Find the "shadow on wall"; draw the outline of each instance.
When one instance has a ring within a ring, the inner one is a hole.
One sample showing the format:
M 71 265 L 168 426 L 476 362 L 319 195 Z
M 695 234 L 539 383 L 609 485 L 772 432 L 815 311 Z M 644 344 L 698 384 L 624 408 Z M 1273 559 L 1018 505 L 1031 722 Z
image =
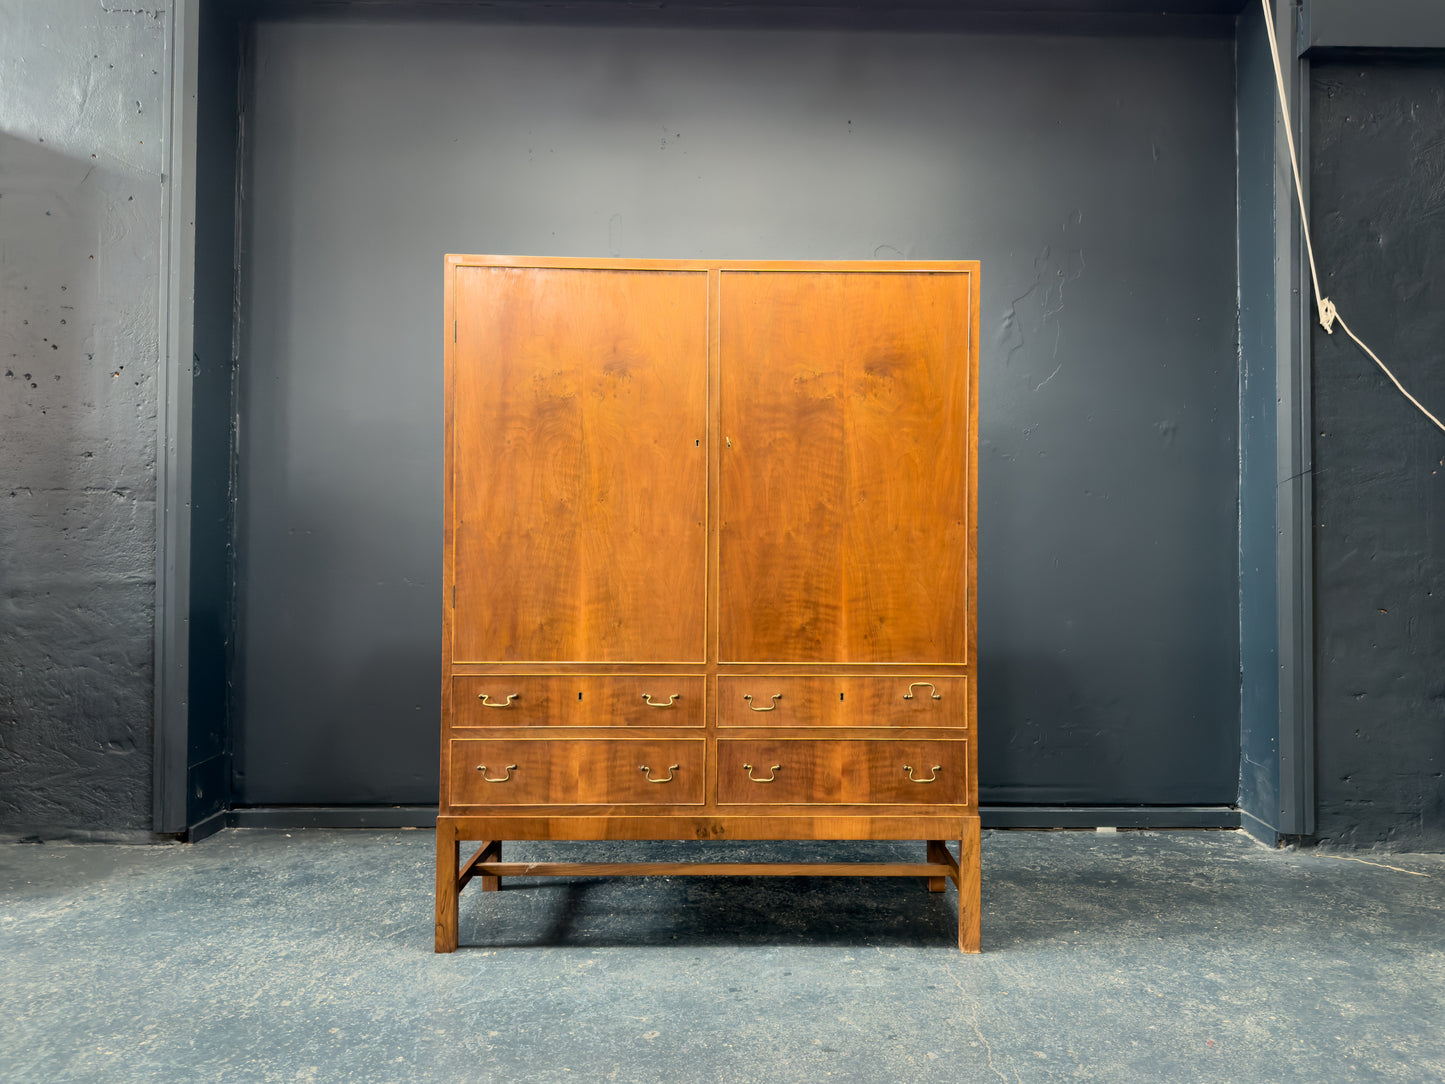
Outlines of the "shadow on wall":
M 12 826 L 139 828 L 148 827 L 154 595 L 155 293 L 159 228 L 156 184 L 116 165 L 60 153 L 37 140 L 0 133 L 0 570 L 0 775 L 0 824 Z

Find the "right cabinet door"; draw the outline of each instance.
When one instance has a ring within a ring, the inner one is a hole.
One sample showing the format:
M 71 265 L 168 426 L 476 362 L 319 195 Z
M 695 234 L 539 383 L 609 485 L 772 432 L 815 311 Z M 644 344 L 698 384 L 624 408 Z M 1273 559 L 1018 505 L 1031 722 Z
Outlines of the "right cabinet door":
M 721 466 L 720 490 L 718 659 L 725 662 L 966 663 L 971 274 L 952 271 L 860 271 L 726 270 L 721 273 L 719 319 Z

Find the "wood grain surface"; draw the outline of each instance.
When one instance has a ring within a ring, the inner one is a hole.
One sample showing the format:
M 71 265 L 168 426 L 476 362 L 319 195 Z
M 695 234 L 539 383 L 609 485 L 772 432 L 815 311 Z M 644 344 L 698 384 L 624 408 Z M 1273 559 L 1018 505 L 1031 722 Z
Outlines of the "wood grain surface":
M 525 876 L 817 876 L 900 877 L 946 878 L 953 868 L 945 863 L 834 863 L 812 862 L 793 863 L 697 862 L 670 863 L 662 862 L 621 863 L 549 862 L 519 862 L 507 863 L 486 861 L 477 866 L 477 873 L 508 877 Z
M 639 739 L 635 740 L 507 739 L 454 739 L 451 744 L 450 768 L 453 804 L 459 806 L 671 804 L 698 805 L 704 800 L 704 741 L 700 739 Z
M 719 659 L 732 661 L 966 662 L 970 297 L 970 275 L 950 273 L 770 272 L 724 270 L 720 304 L 720 429 L 723 439 L 720 485 Z
M 701 676 L 645 675 L 602 676 L 566 674 L 540 675 L 457 676 L 452 679 L 452 727 L 457 728 L 538 727 L 703 727 L 705 679 Z
M 905 804 L 950 805 L 968 802 L 967 740 L 815 740 L 783 739 L 718 739 L 717 797 L 719 804 L 831 804 L 838 805 Z
M 456 598 L 451 644 L 453 660 L 610 661 L 704 661 L 708 287 L 705 273 L 462 267 L 455 270 L 453 481 L 452 508 Z
M 967 678 L 906 674 L 895 677 L 837 676 L 833 675 L 718 677 L 718 728 L 757 727 L 967 727 Z
M 960 888 L 959 948 L 978 951 L 980 923 L 975 721 L 978 264 L 649 261 L 448 256 L 442 796 L 437 832 L 436 950 L 456 948 L 459 890 L 475 878 L 492 891 L 504 876 L 602 874 L 790 875 L 800 873 L 923 877 L 934 892 L 951 879 Z M 501 860 L 503 840 L 921 840 L 923 863 L 519 864 Z M 482 844 L 460 867 L 461 840 Z M 957 861 L 943 841 L 959 840 Z

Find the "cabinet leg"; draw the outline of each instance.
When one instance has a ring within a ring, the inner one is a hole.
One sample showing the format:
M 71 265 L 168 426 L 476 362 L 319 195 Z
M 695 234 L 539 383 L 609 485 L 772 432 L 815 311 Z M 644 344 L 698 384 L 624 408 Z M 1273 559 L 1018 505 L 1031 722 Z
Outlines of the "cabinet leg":
M 926 859 L 930 862 L 944 862 L 948 859 L 944 858 L 945 844 L 938 840 L 927 840 L 926 845 Z M 932 893 L 940 893 L 945 891 L 947 879 L 946 875 L 927 879 L 928 891 Z
M 981 951 L 981 891 L 980 858 L 981 845 L 980 822 L 976 817 L 965 822 L 964 834 L 960 841 L 959 870 L 959 949 L 966 953 L 977 953 Z
M 439 818 L 436 829 L 437 858 L 436 881 L 435 953 L 449 953 L 457 950 L 459 937 L 459 875 L 460 841 L 455 827 L 451 822 Z
M 481 857 L 481 861 L 501 861 L 502 849 L 501 840 L 489 842 Z M 481 891 L 486 892 L 492 892 L 499 891 L 501 884 L 501 876 L 480 875 Z

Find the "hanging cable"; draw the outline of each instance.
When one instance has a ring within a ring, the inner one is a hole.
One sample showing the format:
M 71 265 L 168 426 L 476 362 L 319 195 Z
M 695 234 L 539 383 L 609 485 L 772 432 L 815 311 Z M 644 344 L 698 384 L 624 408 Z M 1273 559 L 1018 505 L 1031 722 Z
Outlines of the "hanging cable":
M 1311 280 L 1320 324 L 1328 334 L 1333 334 L 1335 322 L 1370 357 L 1404 396 L 1441 430 L 1445 432 L 1445 425 L 1407 390 L 1378 356 L 1354 333 L 1340 316 L 1333 302 L 1322 295 L 1311 239 L 1308 216 L 1304 201 L 1300 170 L 1293 135 L 1293 123 L 1287 102 L 1284 80 L 1274 25 L 1274 15 L 1270 0 L 1261 0 L 1276 79 L 1276 84 L 1284 125 L 1295 189 L 1301 214 L 1301 226 L 1309 262 Z

